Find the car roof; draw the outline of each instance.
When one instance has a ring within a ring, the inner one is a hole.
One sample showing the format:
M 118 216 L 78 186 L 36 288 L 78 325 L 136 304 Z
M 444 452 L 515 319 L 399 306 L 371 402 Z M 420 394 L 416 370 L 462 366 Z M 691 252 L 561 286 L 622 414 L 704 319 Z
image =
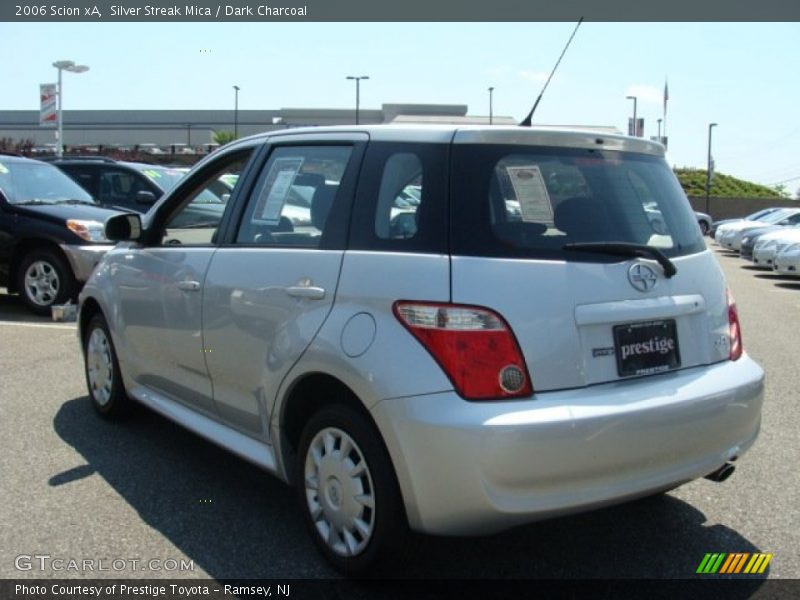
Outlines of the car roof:
M 546 146 L 627 151 L 664 156 L 665 150 L 661 144 L 644 139 L 597 131 L 589 128 L 481 126 L 439 124 L 435 125 L 398 125 L 381 125 L 305 127 L 285 129 L 254 135 L 241 141 L 254 141 L 279 138 L 287 136 L 365 133 L 373 141 L 473 144 L 500 144 Z

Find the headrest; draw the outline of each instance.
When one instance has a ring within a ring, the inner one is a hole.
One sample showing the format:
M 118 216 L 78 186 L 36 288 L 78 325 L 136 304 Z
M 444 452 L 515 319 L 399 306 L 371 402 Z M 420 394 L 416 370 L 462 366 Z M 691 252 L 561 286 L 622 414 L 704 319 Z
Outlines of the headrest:
M 323 231 L 338 188 L 337 186 L 323 184 L 319 187 L 317 187 L 312 198 L 312 202 L 310 211 L 312 223 L 318 230 Z

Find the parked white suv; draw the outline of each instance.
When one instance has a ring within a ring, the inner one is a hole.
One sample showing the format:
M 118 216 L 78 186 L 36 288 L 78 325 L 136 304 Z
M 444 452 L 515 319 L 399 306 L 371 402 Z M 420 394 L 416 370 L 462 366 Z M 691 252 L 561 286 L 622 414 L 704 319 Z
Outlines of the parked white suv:
M 106 222 L 106 236 L 124 242 L 108 253 L 82 292 L 79 321 L 91 401 L 102 416 L 117 417 L 136 400 L 293 484 L 314 539 L 328 559 L 345 572 L 361 571 L 397 544 L 405 527 L 441 535 L 492 532 L 522 523 L 657 493 L 703 476 L 722 481 L 759 432 L 764 373 L 743 351 L 737 312 L 713 253 L 707 250 L 687 200 L 656 142 L 597 133 L 492 127 L 381 127 L 291 129 L 233 142 L 202 161 L 145 216 L 121 215 Z M 220 221 L 181 226 L 181 212 L 214 181 L 236 175 L 236 183 Z M 309 189 L 310 223 L 297 227 L 285 215 L 293 189 Z M 647 215 L 652 209 L 662 216 L 657 230 Z M 403 200 L 414 189 L 416 203 Z

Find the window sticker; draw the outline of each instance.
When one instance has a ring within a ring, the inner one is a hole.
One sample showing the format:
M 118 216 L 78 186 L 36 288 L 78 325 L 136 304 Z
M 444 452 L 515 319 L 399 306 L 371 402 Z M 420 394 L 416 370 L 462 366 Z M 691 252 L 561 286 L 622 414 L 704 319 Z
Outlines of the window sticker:
M 304 157 L 290 157 L 288 158 L 279 158 L 274 161 L 271 167 L 254 211 L 253 222 L 276 226 L 280 220 L 282 209 L 294 181 L 304 161 Z
M 539 167 L 535 165 L 527 166 L 507 166 L 506 170 L 520 206 L 521 218 L 523 222 L 553 222 L 553 210 L 551 201 Z

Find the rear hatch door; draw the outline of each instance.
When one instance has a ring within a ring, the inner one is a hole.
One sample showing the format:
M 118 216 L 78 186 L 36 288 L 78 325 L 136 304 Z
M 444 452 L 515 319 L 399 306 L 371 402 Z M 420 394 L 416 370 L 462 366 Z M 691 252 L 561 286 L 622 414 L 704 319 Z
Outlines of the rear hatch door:
M 724 277 L 713 255 L 707 250 L 687 199 L 657 145 L 622 137 L 602 138 L 589 134 L 499 130 L 490 132 L 459 132 L 454 143 L 451 190 L 452 301 L 456 303 L 485 306 L 503 315 L 518 339 L 536 391 L 555 390 L 657 374 L 725 360 L 729 354 L 729 329 Z

